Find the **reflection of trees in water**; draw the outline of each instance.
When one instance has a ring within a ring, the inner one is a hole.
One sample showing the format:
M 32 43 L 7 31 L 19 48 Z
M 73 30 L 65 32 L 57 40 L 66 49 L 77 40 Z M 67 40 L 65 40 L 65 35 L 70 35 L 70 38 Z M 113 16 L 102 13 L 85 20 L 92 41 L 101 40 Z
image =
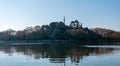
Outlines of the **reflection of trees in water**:
M 78 46 L 73 46 L 70 51 L 70 55 L 69 53 L 71 60 L 71 62 L 79 63 L 80 58 L 82 61 L 83 57 L 84 56 L 90 55 L 88 54 L 92 52 L 92 49 L 87 48 Z
M 0 51 L 1 51 L 10 55 L 12 55 L 14 53 L 19 53 L 29 56 L 36 58 L 34 59 L 46 58 L 50 58 L 50 62 L 53 63 L 64 63 L 66 60 L 66 58 L 70 58 L 71 62 L 79 63 L 80 61 L 81 60 L 82 60 L 84 56 L 88 56 L 92 54 L 100 55 L 101 54 L 107 53 L 112 51 L 114 49 L 106 48 L 108 49 L 102 48 L 92 48 L 82 47 L 78 45 L 73 45 L 57 44 L 52 44 L 48 45 L 46 44 L 44 45 L 14 45 L 16 46 L 2 45 L 0 47 Z

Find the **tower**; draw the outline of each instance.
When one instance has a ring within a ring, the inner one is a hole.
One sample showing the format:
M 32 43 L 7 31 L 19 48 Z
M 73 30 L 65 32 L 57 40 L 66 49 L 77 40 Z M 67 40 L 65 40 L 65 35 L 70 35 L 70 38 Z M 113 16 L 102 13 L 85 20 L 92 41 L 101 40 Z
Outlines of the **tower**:
M 65 17 L 64 15 L 63 19 L 64 25 L 65 23 Z

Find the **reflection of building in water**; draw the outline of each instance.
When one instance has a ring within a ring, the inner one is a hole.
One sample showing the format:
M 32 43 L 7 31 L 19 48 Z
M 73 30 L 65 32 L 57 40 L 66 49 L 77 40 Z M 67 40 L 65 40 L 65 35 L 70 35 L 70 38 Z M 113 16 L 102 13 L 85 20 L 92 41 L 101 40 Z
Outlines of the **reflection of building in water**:
M 65 62 L 65 58 L 50 58 L 50 62 L 53 63 L 64 63 Z
M 66 58 L 50 58 L 50 62 L 53 63 L 63 63 L 64 65 L 65 66 L 66 66 Z
M 88 55 L 90 50 L 88 51 L 89 50 L 84 48 L 80 47 L 82 48 L 77 47 L 76 48 L 72 48 L 70 51 L 70 54 L 71 62 L 75 63 L 79 63 L 81 59 L 82 60 L 83 60 L 83 56 L 86 55 Z

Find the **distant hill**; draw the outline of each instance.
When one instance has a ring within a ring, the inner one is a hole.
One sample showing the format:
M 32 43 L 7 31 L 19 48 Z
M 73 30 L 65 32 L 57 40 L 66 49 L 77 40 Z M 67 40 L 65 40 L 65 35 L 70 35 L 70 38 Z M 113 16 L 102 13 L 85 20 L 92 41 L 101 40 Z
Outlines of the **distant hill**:
M 94 28 L 96 29 L 92 29 L 92 31 L 100 35 L 105 39 L 109 39 L 120 40 L 120 32 L 115 31 L 113 30 L 102 28 Z

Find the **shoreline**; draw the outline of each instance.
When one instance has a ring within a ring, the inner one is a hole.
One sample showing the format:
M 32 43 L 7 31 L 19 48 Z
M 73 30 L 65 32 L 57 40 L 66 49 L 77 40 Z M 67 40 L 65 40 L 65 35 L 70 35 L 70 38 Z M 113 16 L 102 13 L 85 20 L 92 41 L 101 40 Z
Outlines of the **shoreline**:
M 83 40 L 85 41 L 81 40 L 28 40 L 30 41 L 26 40 L 14 40 L 16 41 L 13 40 L 9 41 L 0 41 L 0 45 L 4 44 L 17 45 L 25 45 L 23 44 L 28 45 L 34 44 L 32 45 L 46 44 L 68 44 L 81 45 L 120 45 L 120 41 L 116 40 L 89 40 L 87 41 Z

